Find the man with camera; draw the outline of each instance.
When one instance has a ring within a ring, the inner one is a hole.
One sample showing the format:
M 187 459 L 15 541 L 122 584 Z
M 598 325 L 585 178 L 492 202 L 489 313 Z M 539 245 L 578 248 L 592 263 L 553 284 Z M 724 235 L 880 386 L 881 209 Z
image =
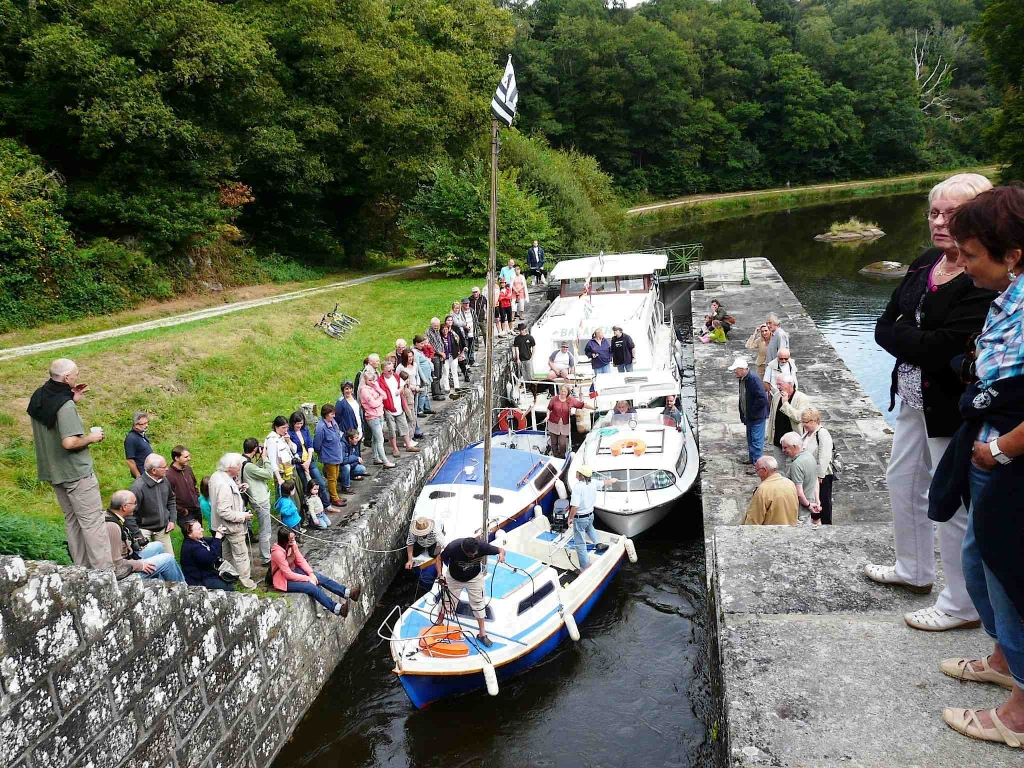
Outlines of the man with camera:
M 131 491 L 119 490 L 112 495 L 109 506 L 105 514 L 104 523 L 115 573 L 119 579 L 136 574 L 142 579 L 158 579 L 169 582 L 184 582 L 184 577 L 172 551 L 165 551 L 163 543 L 155 541 L 148 541 L 133 518 L 137 503 L 136 497 Z
M 260 561 L 265 567 L 269 565 L 271 545 L 271 516 L 270 493 L 268 483 L 273 477 L 273 469 L 267 465 L 266 448 L 257 439 L 250 437 L 243 442 L 243 454 L 245 458 L 240 474 L 240 482 L 247 486 L 242 496 L 249 506 L 259 525 L 259 547 Z

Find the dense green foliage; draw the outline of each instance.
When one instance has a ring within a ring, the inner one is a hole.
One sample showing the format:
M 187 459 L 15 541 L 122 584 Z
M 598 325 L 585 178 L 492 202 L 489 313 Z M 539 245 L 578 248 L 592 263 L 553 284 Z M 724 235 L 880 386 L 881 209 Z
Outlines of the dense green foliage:
M 542 131 L 555 146 L 575 148 L 594 157 L 627 189 L 661 196 L 869 176 L 886 176 L 944 165 L 971 163 L 988 155 L 980 138 L 994 117 L 988 106 L 979 49 L 965 36 L 977 22 L 980 0 L 807 0 L 798 4 L 787 0 L 653 0 L 629 10 L 594 0 L 540 0 L 521 9 L 523 25 L 516 43 L 523 94 L 521 131 Z
M 1011 181 L 1024 181 L 1024 50 L 1020 43 L 1024 36 L 1024 10 L 1018 0 L 991 0 L 985 9 L 978 30 L 978 36 L 985 45 L 992 81 L 1002 92 L 1002 111 L 993 130 L 999 159 L 1004 163 L 1001 179 L 1004 183 Z
M 404 256 L 417 252 L 471 264 L 479 255 L 480 165 L 488 153 L 488 104 L 507 51 L 514 52 L 520 91 L 519 132 L 504 132 L 503 198 L 521 219 L 503 218 L 501 252 L 519 255 L 533 237 L 550 236 L 548 250 L 585 251 L 608 246 L 622 227 L 619 197 L 665 196 L 899 173 L 974 163 L 990 157 L 985 138 L 994 136 L 1001 154 L 1016 165 L 1022 154 L 1018 1 L 992 0 L 980 29 L 981 0 L 652 0 L 629 9 L 612 0 L 249 0 L 0 0 L 0 128 L 5 216 L 2 244 L 5 323 L 13 325 L 116 308 L 205 280 L 242 281 L 295 272 L 271 252 L 319 268 L 364 264 L 368 252 Z M 30 308 L 24 291 L 41 284 L 45 300 Z M 981 44 L 987 45 L 994 87 L 986 86 Z

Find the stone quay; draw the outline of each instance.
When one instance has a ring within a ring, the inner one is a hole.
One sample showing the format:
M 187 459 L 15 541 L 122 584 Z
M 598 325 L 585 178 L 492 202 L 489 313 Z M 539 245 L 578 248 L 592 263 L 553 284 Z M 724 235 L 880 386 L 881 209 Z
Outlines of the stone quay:
M 945 706 L 993 707 L 1005 698 L 1005 692 L 992 686 L 959 683 L 938 671 L 941 658 L 987 656 L 993 644 L 980 629 L 929 634 L 905 626 L 903 613 L 933 604 L 944 583 L 939 577 L 931 595 L 919 596 L 871 582 L 861 573 L 864 563 L 894 563 L 891 512 L 885 476 L 893 431 L 767 258 L 746 259 L 750 286 L 741 286 L 742 260 L 704 262 L 704 290 L 692 293 L 693 323 L 699 325 L 713 297 L 738 321 L 727 344 L 697 344 L 694 351 L 700 449 L 704 462 L 701 480 L 712 632 L 717 633 L 723 718 L 711 734 L 724 741 L 722 752 L 732 766 L 1020 766 L 1016 751 L 966 738 L 949 729 L 940 718 Z M 728 367 L 736 356 L 752 357 L 743 342 L 770 312 L 776 314 L 789 335 L 800 388 L 822 412 L 822 424 L 831 432 L 846 468 L 834 486 L 834 526 L 740 526 L 758 477 L 744 473 L 745 431 L 739 420 L 737 381 Z

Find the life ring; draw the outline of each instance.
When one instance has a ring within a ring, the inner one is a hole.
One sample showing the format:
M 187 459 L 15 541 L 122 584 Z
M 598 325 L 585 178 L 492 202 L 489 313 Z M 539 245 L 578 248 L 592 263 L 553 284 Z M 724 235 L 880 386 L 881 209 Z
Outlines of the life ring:
M 462 640 L 463 635 L 460 626 L 445 623 L 441 625 L 432 625 L 424 629 L 419 636 L 419 645 L 421 650 L 429 656 L 438 657 L 461 657 L 469 655 L 469 645 Z
M 499 412 L 498 421 L 499 430 L 504 431 L 509 431 L 509 422 L 510 416 L 513 420 L 517 431 L 523 431 L 527 429 L 527 422 L 525 414 L 521 411 L 507 408 Z
M 636 456 L 642 456 L 646 450 L 646 444 L 643 440 L 636 438 L 623 438 L 613 442 L 610 447 L 610 452 L 612 456 L 618 456 L 627 451 L 631 451 Z

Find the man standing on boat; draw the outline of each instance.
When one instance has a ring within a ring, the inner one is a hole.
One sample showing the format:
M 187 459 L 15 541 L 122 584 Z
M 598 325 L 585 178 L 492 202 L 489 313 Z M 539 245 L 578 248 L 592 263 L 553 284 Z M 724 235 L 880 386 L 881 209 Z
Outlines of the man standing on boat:
M 568 524 L 573 530 L 573 544 L 577 554 L 581 572 L 589 566 L 590 560 L 587 550 L 587 538 L 591 539 L 595 545 L 599 544 L 598 534 L 593 521 L 597 495 L 600 485 L 608 485 L 617 482 L 612 478 L 605 479 L 602 483 L 594 483 L 592 467 L 582 464 L 577 471 L 577 482 L 572 490 L 568 519 Z
M 769 409 L 767 397 L 760 379 L 755 372 L 750 370 L 748 362 L 743 358 L 736 358 L 730 367 L 739 381 L 739 408 L 741 421 L 746 427 L 748 457 L 740 463 L 754 465 L 763 454 L 766 420 Z
M 611 341 L 612 363 L 616 366 L 618 373 L 633 372 L 635 345 L 631 337 L 624 333 L 621 326 L 613 326 L 613 337 Z
M 479 632 L 477 638 L 484 647 L 490 647 L 494 644 L 487 635 L 485 623 L 486 605 L 484 594 L 484 586 L 485 578 L 482 566 L 488 555 L 497 555 L 499 563 L 505 561 L 505 550 L 487 543 L 483 543 L 472 536 L 453 540 L 442 550 L 435 563 L 441 582 L 442 589 L 446 587 L 451 596 L 453 603 L 457 603 L 462 590 L 466 590 L 471 610 L 478 623 Z M 440 620 L 444 618 L 444 602 L 442 608 Z M 442 571 L 442 562 L 445 567 Z
M 545 252 L 543 248 L 539 246 L 538 240 L 534 240 L 532 246 L 528 249 L 527 256 L 527 276 L 534 276 L 534 285 L 547 284 L 546 278 L 544 272 Z

